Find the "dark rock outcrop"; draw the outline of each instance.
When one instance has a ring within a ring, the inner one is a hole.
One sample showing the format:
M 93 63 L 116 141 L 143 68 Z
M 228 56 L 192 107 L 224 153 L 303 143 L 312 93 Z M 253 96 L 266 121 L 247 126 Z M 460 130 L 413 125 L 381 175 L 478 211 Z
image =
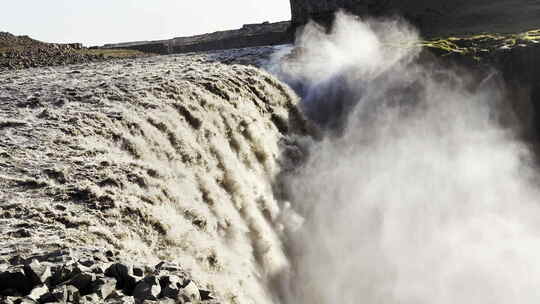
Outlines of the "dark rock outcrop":
M 290 22 L 286 22 L 254 24 L 250 24 L 244 25 L 241 29 L 222 31 L 188 37 L 179 37 L 168 40 L 131 42 L 115 44 L 107 44 L 102 47 L 106 49 L 117 48 L 136 50 L 147 53 L 160 54 L 167 54 L 197 52 L 215 50 L 221 50 L 250 47 L 272 45 L 277 45 L 291 43 L 294 35 L 290 28 Z
M 18 36 L 5 32 L 0 32 L 0 71 L 49 66 L 56 66 L 74 64 L 83 64 L 93 62 L 97 62 L 116 57 L 131 57 L 143 55 L 135 52 L 117 50 L 110 52 L 91 51 L 84 48 L 82 44 L 78 43 L 65 44 L 47 43 L 35 40 L 27 36 Z M 15 237 L 27 237 L 28 232 L 24 230 L 20 230 Z
M 425 35 L 467 34 L 483 32 L 516 32 L 537 28 L 539 24 L 537 17 L 540 11 L 540 5 L 538 1 L 504 0 L 499 1 L 479 0 L 434 1 L 424 0 L 412 0 L 408 1 L 394 0 L 291 0 L 292 22 L 294 26 L 305 24 L 310 18 L 322 23 L 330 24 L 336 11 L 342 9 L 354 14 L 364 16 L 401 15 L 420 28 Z
M 207 290 L 201 289 L 187 276 L 180 266 L 168 267 L 162 265 L 173 265 L 163 262 L 153 267 L 148 264 L 140 276 L 133 276 L 133 270 L 138 267 L 118 261 L 113 264 L 102 260 L 102 255 L 100 251 L 92 251 L 75 255 L 68 251 L 53 252 L 45 256 L 62 255 L 72 258 L 63 260 L 53 259 L 43 259 L 42 256 L 35 255 L 25 259 L 14 261 L 24 263 L 7 265 L 7 269 L 0 273 L 0 303 L 130 303 L 142 303 L 146 300 L 157 301 L 161 303 L 183 303 L 190 300 L 196 300 L 200 303 L 215 303 L 214 299 Z M 92 260 L 92 268 L 81 265 L 87 264 Z M 103 268 L 107 268 L 106 272 L 98 271 Z M 131 291 L 125 288 L 131 286 Z
M 424 51 L 421 55 L 428 60 L 432 56 L 437 57 L 439 61 L 452 65 L 466 68 L 467 73 L 478 73 L 485 76 L 492 75 L 500 78 L 510 95 L 505 106 L 507 116 L 502 119 L 508 122 L 520 125 L 522 135 L 527 142 L 531 142 L 535 147 L 540 139 L 540 71 L 538 67 L 540 63 L 540 47 L 538 43 L 540 36 L 540 30 L 533 30 L 525 32 L 512 34 L 485 34 L 451 37 L 423 42 Z

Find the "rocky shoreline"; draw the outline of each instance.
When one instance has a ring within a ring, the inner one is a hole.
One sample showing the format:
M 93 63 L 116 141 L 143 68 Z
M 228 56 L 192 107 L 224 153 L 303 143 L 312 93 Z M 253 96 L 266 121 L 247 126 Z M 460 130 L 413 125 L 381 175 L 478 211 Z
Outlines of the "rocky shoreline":
M 98 249 L 77 252 L 67 249 L 37 255 L 33 254 L 27 257 L 13 256 L 8 260 L 0 260 L 0 303 L 6 304 L 29 303 L 162 303 L 217 303 L 210 291 L 198 288 L 196 283 L 192 281 L 187 273 L 177 264 L 161 262 L 153 266 L 142 266 L 121 262 L 117 251 L 109 250 L 104 252 Z

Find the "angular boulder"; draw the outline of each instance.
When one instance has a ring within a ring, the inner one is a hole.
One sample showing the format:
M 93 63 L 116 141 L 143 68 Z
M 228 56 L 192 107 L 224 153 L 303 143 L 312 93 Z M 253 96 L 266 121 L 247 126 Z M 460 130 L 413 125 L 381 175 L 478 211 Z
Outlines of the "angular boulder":
M 24 271 L 27 277 L 31 280 L 34 285 L 45 284 L 52 276 L 51 268 L 48 265 L 42 264 L 37 260 L 33 260 L 30 264 L 24 266 Z
M 158 280 L 155 276 L 148 276 L 139 282 L 134 289 L 133 294 L 134 298 L 138 301 L 153 300 L 157 300 L 161 292 L 161 287 Z
M 23 269 L 19 267 L 15 268 L 11 268 L 4 272 L 0 273 L 0 296 L 14 296 L 18 294 L 21 295 L 28 295 L 33 288 L 32 280 L 27 277 Z

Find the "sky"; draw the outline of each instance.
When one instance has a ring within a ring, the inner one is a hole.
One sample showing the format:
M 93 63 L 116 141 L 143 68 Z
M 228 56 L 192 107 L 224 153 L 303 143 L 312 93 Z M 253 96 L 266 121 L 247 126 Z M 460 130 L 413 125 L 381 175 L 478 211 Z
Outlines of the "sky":
M 80 42 L 87 46 L 134 41 L 167 39 L 211 32 L 221 30 L 240 28 L 243 24 L 290 20 L 290 7 L 289 0 L 273 0 L 269 1 L 253 0 L 4 0 L 0 12 L 0 31 L 6 31 L 16 35 L 28 35 L 35 39 L 47 42 L 69 43 Z

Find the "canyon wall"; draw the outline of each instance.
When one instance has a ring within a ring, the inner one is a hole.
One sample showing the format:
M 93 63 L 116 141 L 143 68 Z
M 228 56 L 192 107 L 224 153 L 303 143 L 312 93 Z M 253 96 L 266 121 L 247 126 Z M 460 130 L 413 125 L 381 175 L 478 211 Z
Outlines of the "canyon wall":
M 391 0 L 291 0 L 292 23 L 296 26 L 304 24 L 311 19 L 327 24 L 331 22 L 336 11 L 342 9 L 357 15 L 366 16 L 403 16 L 418 27 L 424 35 L 460 34 L 486 32 L 515 32 L 537 28 L 540 24 L 537 19 L 540 11 L 540 2 L 536 0 L 507 0 L 497 1 L 479 0 L 467 1 L 463 0 L 445 1 L 413 0 L 409 1 Z

